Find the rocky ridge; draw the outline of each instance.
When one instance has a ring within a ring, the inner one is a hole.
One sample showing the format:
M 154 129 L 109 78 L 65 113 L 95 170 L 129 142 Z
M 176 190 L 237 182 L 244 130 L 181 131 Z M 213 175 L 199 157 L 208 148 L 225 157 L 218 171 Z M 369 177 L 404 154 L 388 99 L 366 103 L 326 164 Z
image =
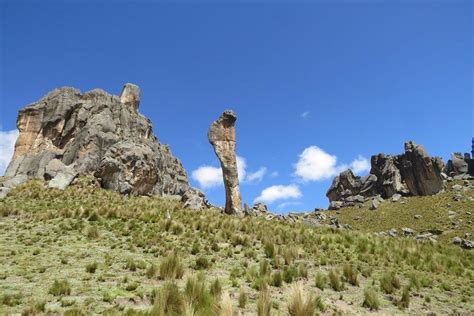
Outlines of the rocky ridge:
M 331 186 L 326 194 L 330 202 L 330 209 L 336 209 L 358 205 L 363 206 L 365 202 L 370 201 L 373 209 L 377 209 L 377 204 L 385 199 L 390 198 L 400 199 L 401 196 L 407 196 L 430 195 L 437 193 L 443 189 L 443 173 L 444 163 L 440 157 L 430 157 L 424 147 L 412 141 L 405 142 L 405 150 L 403 154 L 397 155 L 386 155 L 382 153 L 375 155 L 371 157 L 371 167 L 370 174 L 364 177 L 360 177 L 353 174 L 351 170 L 347 170 L 339 174 L 333 181 Z
M 191 189 L 186 172 L 181 163 L 172 153 L 167 145 L 161 144 L 153 132 L 151 121 L 139 112 L 141 95 L 140 88 L 133 84 L 126 84 L 120 96 L 112 95 L 100 89 L 95 89 L 82 94 L 78 89 L 66 87 L 54 90 L 38 101 L 20 110 L 17 121 L 17 127 L 20 132 L 12 159 L 5 173 L 5 179 L 1 185 L 0 195 L 6 195 L 11 188 L 30 179 L 43 179 L 49 181 L 48 187 L 64 189 L 79 175 L 94 175 L 104 188 L 113 190 L 123 194 L 173 196 L 181 198 L 189 207 L 199 209 L 208 205 L 203 194 L 195 189 Z

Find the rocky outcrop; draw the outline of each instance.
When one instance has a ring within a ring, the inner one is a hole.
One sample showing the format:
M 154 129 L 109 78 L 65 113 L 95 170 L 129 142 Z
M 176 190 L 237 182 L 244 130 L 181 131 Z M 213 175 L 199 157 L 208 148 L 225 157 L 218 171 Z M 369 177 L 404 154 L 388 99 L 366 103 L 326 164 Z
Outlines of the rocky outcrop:
M 469 153 L 465 153 L 464 156 L 461 153 L 457 152 L 453 153 L 451 158 L 446 165 L 443 171 L 448 176 L 457 179 L 469 178 L 469 176 L 474 176 L 474 160 Z
M 115 96 L 99 89 L 83 93 L 73 88 L 62 88 L 54 90 L 38 101 L 27 106 L 19 112 L 17 123 L 20 134 L 16 143 L 13 158 L 6 171 L 6 178 L 14 178 L 19 175 L 34 178 L 49 180 L 49 187 L 64 189 L 77 175 L 93 175 L 99 179 L 103 187 L 125 194 L 182 196 L 190 189 L 186 173 L 180 161 L 173 156 L 168 146 L 160 143 L 153 133 L 151 121 L 138 112 L 140 101 L 140 88 L 132 84 L 125 84 L 121 96 Z M 194 191 L 188 194 L 194 195 Z
M 432 195 L 439 192 L 443 186 L 443 181 L 441 175 L 441 173 L 444 167 L 444 163 L 440 157 L 429 157 L 429 156 L 425 148 L 421 145 L 417 145 L 412 141 L 405 143 L 405 153 L 399 157 L 399 169 L 400 167 L 402 177 L 411 195 L 418 196 Z
M 429 157 L 425 149 L 422 145 L 417 145 L 413 141 L 405 142 L 405 151 L 403 154 L 394 156 L 381 153 L 371 157 L 371 167 L 370 174 L 365 177 L 360 177 L 356 176 L 349 170 L 344 171 L 334 179 L 331 186 L 326 194 L 330 201 L 330 209 L 337 209 L 344 207 L 358 205 L 363 205 L 364 201 L 371 199 L 371 208 L 376 209 L 382 198 L 389 198 L 396 195 L 431 195 L 440 191 L 443 186 L 443 180 L 441 175 L 444 165 L 441 158 L 437 157 Z M 371 197 L 376 197 L 379 196 L 376 207 Z
M 241 195 L 239 185 L 236 156 L 236 143 L 235 122 L 237 118 L 235 113 L 230 110 L 226 110 L 218 119 L 211 124 L 208 133 L 208 138 L 220 162 L 222 170 L 226 196 L 225 212 L 228 214 L 232 214 L 243 215 Z

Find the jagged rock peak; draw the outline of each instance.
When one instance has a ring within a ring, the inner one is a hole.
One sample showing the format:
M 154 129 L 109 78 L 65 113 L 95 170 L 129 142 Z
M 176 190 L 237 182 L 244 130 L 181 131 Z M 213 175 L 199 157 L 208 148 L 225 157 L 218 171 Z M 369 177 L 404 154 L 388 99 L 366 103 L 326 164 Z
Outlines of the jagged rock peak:
M 63 188 L 77 175 L 91 174 L 99 178 L 103 187 L 125 194 L 169 195 L 182 195 L 190 189 L 186 173 L 180 161 L 173 156 L 168 146 L 161 144 L 154 135 L 150 120 L 138 112 L 140 100 L 140 90 L 138 86 L 126 83 L 120 97 L 112 95 L 100 89 L 95 89 L 83 94 L 77 89 L 68 87 L 53 90 L 40 100 L 27 106 L 19 111 L 17 124 L 20 134 L 15 146 L 14 156 L 7 169 L 5 175 L 9 178 L 18 176 L 51 180 L 54 186 Z
M 141 92 L 140 88 L 136 85 L 134 84 L 128 83 L 124 85 L 120 98 L 121 102 L 131 107 L 134 111 L 138 111 L 139 106 L 141 97 Z

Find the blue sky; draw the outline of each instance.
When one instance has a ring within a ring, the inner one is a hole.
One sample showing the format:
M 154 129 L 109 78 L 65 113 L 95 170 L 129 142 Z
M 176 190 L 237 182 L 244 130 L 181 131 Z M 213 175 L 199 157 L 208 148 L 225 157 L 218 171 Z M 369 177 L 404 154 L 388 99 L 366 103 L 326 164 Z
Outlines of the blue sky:
M 0 120 L 0 168 L 5 168 L 7 149 L 13 138 L 17 111 L 58 86 L 73 86 L 85 91 L 98 87 L 118 95 L 125 82 L 137 83 L 143 89 L 140 111 L 152 120 L 156 134 L 161 141 L 170 145 L 174 154 L 182 161 L 194 186 L 202 187 L 212 203 L 223 204 L 225 190 L 215 178 L 218 161 L 207 139 L 207 126 L 227 108 L 232 108 L 238 115 L 237 126 L 238 154 L 246 164 L 241 188 L 244 201 L 251 204 L 258 197 L 268 202 L 273 211 L 310 210 L 328 205 L 325 193 L 335 173 L 351 165 L 364 173 L 364 161 L 377 152 L 401 153 L 404 141 L 411 139 L 426 146 L 430 154 L 442 156 L 446 160 L 452 151 L 468 151 L 473 130 L 473 100 L 472 1 L 377 1 L 235 2 L 67 1 L 2 1 L 1 5 Z

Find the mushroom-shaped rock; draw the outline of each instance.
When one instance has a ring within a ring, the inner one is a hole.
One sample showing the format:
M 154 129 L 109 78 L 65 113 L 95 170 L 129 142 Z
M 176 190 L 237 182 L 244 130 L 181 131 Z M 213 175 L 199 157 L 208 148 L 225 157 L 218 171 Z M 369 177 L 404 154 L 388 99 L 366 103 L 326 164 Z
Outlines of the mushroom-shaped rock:
M 236 143 L 235 128 L 236 114 L 230 110 L 226 110 L 218 119 L 211 124 L 208 133 L 208 138 L 220 162 L 223 173 L 223 177 L 226 195 L 225 213 L 232 214 L 243 215 L 241 196 L 239 185 L 236 155 Z

